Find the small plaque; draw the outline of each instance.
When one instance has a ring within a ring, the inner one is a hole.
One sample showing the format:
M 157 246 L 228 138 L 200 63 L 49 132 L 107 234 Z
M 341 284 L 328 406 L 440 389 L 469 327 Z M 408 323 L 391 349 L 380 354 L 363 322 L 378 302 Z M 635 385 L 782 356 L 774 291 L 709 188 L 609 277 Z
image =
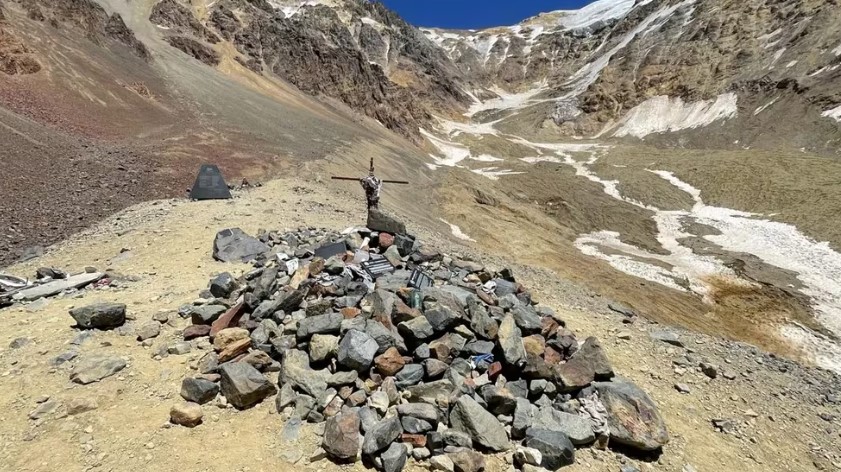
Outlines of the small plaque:
M 190 198 L 194 200 L 228 199 L 232 198 L 231 194 L 225 181 L 219 169 L 216 165 L 206 164 L 201 166 L 193 187 L 190 193 Z

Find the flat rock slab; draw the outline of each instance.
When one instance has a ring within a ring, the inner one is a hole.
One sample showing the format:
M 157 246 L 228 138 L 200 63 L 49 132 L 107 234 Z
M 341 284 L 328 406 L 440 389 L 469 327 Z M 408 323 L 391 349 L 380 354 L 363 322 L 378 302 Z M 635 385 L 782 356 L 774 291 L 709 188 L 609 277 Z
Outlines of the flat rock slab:
M 36 300 L 40 298 L 53 296 L 67 290 L 81 288 L 103 278 L 105 274 L 101 272 L 95 272 L 93 273 L 86 273 L 74 275 L 62 280 L 57 280 L 19 291 L 14 296 L 15 300 L 30 301 Z
M 647 394 L 635 385 L 629 382 L 598 382 L 593 384 L 597 390 L 600 398 L 607 411 L 610 440 L 629 447 L 644 451 L 656 451 L 669 442 L 669 436 L 665 424 L 656 406 Z
M 257 239 L 246 234 L 240 228 L 224 229 L 217 233 L 214 243 L 213 252 L 214 259 L 224 262 L 246 262 L 270 251 L 270 248 Z
M 70 377 L 73 382 L 85 385 L 96 382 L 113 375 L 120 371 L 126 367 L 126 361 L 121 358 L 114 356 L 94 356 L 83 359 L 73 370 Z
M 494 416 L 480 405 L 471 397 L 464 395 L 457 401 L 450 414 L 450 421 L 453 429 L 467 433 L 472 438 L 474 443 L 480 447 L 494 451 L 504 451 L 510 448 L 509 439 L 504 427 Z

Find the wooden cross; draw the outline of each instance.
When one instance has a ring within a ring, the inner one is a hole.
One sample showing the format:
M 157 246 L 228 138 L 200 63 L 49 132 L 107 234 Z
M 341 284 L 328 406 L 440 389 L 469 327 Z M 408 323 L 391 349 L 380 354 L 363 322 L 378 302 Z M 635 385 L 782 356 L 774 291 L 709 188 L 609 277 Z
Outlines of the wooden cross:
M 341 177 L 333 176 L 332 180 L 356 181 L 360 182 L 365 192 L 368 209 L 378 208 L 381 190 L 384 183 L 406 185 L 411 182 L 400 180 L 383 180 L 376 177 L 374 173 L 374 166 L 373 159 L 371 157 L 369 173 L 366 177 L 359 178 L 353 177 Z

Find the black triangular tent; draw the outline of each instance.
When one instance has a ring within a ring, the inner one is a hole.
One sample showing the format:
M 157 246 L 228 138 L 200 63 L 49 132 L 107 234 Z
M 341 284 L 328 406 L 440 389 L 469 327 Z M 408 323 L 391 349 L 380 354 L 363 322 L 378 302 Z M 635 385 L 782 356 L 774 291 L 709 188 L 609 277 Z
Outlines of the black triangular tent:
M 231 194 L 225 181 L 219 169 L 216 165 L 206 164 L 201 166 L 193 187 L 190 193 L 190 198 L 196 200 L 224 199 L 228 199 L 232 198 Z

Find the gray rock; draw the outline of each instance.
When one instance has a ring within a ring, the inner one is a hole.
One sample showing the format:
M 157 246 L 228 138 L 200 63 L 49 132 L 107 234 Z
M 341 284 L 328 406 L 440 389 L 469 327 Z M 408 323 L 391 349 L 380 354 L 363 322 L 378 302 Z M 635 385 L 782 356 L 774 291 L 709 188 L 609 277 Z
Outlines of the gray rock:
M 392 443 L 381 455 L 383 472 L 400 472 L 405 466 L 408 455 L 407 447 L 403 444 L 399 443 Z
M 440 380 L 412 386 L 405 389 L 410 395 L 409 402 L 421 402 L 435 404 L 439 398 L 449 398 L 452 394 L 454 390 L 454 386 L 452 382 L 446 379 Z
M 587 445 L 595 442 L 595 436 L 590 421 L 581 416 L 562 412 L 550 407 L 542 407 L 535 417 L 531 427 L 564 433 L 571 440 L 574 445 Z
M 404 336 L 415 343 L 425 340 L 433 336 L 435 332 L 428 319 L 424 316 L 419 316 L 410 320 L 402 322 L 398 324 L 398 331 Z
M 318 370 L 312 369 L 309 364 L 309 356 L 302 351 L 294 350 L 287 350 L 284 356 L 280 376 L 280 382 L 284 385 L 288 383 L 308 394 L 314 397 L 320 396 L 327 388 L 327 380 L 331 378 L 331 374 L 326 369 Z
M 531 448 L 538 450 L 542 456 L 542 460 L 540 465 L 546 469 L 553 471 L 565 466 L 574 464 L 574 447 L 572 443 L 566 435 L 560 432 L 544 430 L 535 428 L 529 428 L 526 432 L 525 446 Z
M 126 305 L 115 303 L 99 303 L 70 310 L 70 314 L 76 322 L 78 327 L 84 329 L 111 329 L 121 326 L 125 323 Z
M 473 450 L 462 450 L 460 451 L 452 452 L 446 455 L 453 461 L 455 472 L 482 472 L 485 468 L 485 460 L 482 454 Z
M 284 384 L 280 389 L 275 401 L 276 407 L 278 412 L 281 412 L 286 407 L 295 403 L 296 398 L 297 394 L 294 390 L 291 384 Z
M 507 433 L 501 423 L 490 413 L 469 396 L 464 395 L 457 401 L 450 414 L 450 422 L 453 429 L 467 433 L 478 446 L 495 451 L 505 451 L 510 447 Z
M 488 410 L 495 415 L 506 415 L 513 414 L 517 403 L 517 399 L 507 388 L 494 385 L 487 385 L 480 390 Z
M 665 330 L 654 330 L 649 333 L 650 337 L 655 340 L 663 342 L 679 347 L 684 347 L 683 343 L 680 339 L 679 335 L 671 331 Z
M 470 353 L 474 355 L 488 354 L 492 352 L 495 347 L 495 343 L 488 341 L 484 341 L 479 340 L 470 342 L 465 345 L 465 349 Z
M 213 252 L 214 259 L 224 262 L 247 262 L 257 257 L 270 251 L 270 248 L 258 240 L 248 235 L 238 228 L 232 228 L 223 230 L 217 233 L 214 241 Z
M 354 384 L 359 377 L 358 372 L 354 371 L 339 371 L 332 374 L 327 380 L 327 385 L 333 387 L 337 387 Z
M 450 472 L 454 472 L 455 468 L 453 461 L 449 457 L 445 455 L 439 455 L 433 456 L 430 460 L 430 466 L 433 471 Z
M 647 394 L 635 385 L 629 382 L 599 382 L 594 384 L 600 398 L 606 409 L 611 441 L 625 446 L 644 451 L 656 451 L 669 442 L 669 436 L 665 424 L 656 406 Z
M 265 376 L 248 363 L 237 362 L 223 364 L 219 369 L 221 376 L 221 390 L 228 402 L 238 409 L 246 409 L 260 402 L 267 397 L 276 393 L 277 389 Z
M 339 364 L 359 372 L 366 370 L 370 367 L 379 348 L 378 344 L 372 337 L 365 333 L 357 330 L 349 330 L 339 344 L 338 360 Z
M 328 455 L 333 458 L 340 461 L 346 461 L 355 460 L 359 451 L 359 441 L 360 419 L 359 415 L 353 410 L 348 410 L 328 419 L 325 425 L 322 446 Z
M 532 425 L 539 410 L 525 398 L 518 398 L 515 409 L 514 414 L 511 431 L 512 438 L 517 439 L 523 438 L 527 429 Z
M 531 334 L 540 332 L 542 327 L 541 320 L 536 311 L 530 306 L 520 304 L 514 307 L 511 311 L 512 314 L 518 327 L 525 333 Z
M 403 428 L 404 432 L 411 434 L 425 434 L 433 429 L 433 425 L 426 421 L 416 418 L 408 416 L 401 417 L 401 424 Z
M 187 401 L 199 404 L 203 404 L 213 400 L 220 391 L 220 387 L 216 383 L 205 379 L 197 378 L 184 378 L 182 384 L 180 394 Z
M 427 459 L 431 457 L 431 452 L 428 448 L 424 447 L 416 447 L 412 449 L 412 457 L 417 461 L 422 461 Z
M 362 431 L 366 433 L 374 428 L 379 422 L 380 418 L 376 411 L 372 408 L 366 406 L 359 408 L 359 414 L 360 418 Z
M 29 345 L 32 343 L 32 338 L 21 337 L 13 340 L 9 345 L 9 349 L 19 349 Z
M 426 370 L 427 377 L 433 379 L 439 377 L 445 373 L 449 367 L 449 365 L 442 361 L 433 358 L 429 358 L 424 361 L 424 365 Z
M 112 376 L 126 367 L 126 361 L 118 357 L 103 355 L 98 355 L 86 358 L 79 362 L 73 370 L 70 377 L 71 381 L 84 385 L 99 381 L 105 378 Z
M 99 280 L 105 276 L 105 273 L 95 272 L 87 273 L 70 276 L 63 280 L 57 280 L 27 288 L 21 290 L 14 295 L 14 300 L 29 301 L 36 300 L 45 297 L 49 297 L 60 293 L 66 290 L 83 287 Z
M 373 208 L 368 210 L 367 228 L 373 231 L 384 232 L 389 233 L 394 235 L 406 233 L 406 228 L 404 223 L 376 208 Z
M 145 340 L 157 337 L 161 331 L 161 324 L 155 321 L 151 321 L 142 325 L 137 329 L 136 333 L 138 341 L 145 341 Z
M 438 423 L 440 418 L 440 413 L 438 408 L 432 404 L 426 403 L 405 403 L 397 406 L 397 411 L 400 416 L 408 416 L 426 421 L 434 425 Z
M 372 319 L 365 322 L 364 333 L 374 339 L 378 346 L 377 354 L 381 354 L 391 347 L 395 347 L 401 352 L 406 352 L 407 348 L 403 339 L 394 327 L 390 329 L 378 321 Z
M 564 391 L 574 391 L 585 387 L 595 380 L 610 380 L 614 374 L 613 369 L 599 341 L 593 337 L 589 337 L 582 346 L 566 363 L 558 365 L 555 369 L 555 379 Z
M 63 353 L 50 360 L 49 364 L 54 367 L 60 366 L 74 359 L 79 355 L 78 351 L 72 350 Z
M 306 339 L 315 334 L 339 334 L 343 318 L 340 313 L 331 313 L 327 314 L 306 318 L 298 322 L 297 335 L 298 339 Z
M 382 420 L 368 430 L 365 434 L 362 449 L 363 454 L 371 456 L 384 449 L 397 439 L 402 432 L 402 427 L 399 419 L 396 415 Z
M 397 374 L 395 378 L 397 387 L 401 388 L 405 388 L 409 386 L 418 384 L 424 378 L 424 367 L 419 364 L 407 364 Z
M 520 328 L 516 324 L 514 317 L 509 313 L 503 319 L 500 325 L 498 335 L 500 347 L 502 351 L 505 362 L 512 366 L 517 366 L 520 361 L 525 359 L 526 355 Z
M 215 321 L 224 313 L 227 311 L 227 307 L 220 305 L 204 305 L 200 306 L 195 306 L 190 308 L 190 315 L 192 323 L 196 325 L 208 325 Z
M 427 306 L 424 312 L 424 316 L 432 327 L 435 332 L 445 332 L 459 320 L 459 315 L 445 305 L 435 304 L 431 304 L 431 306 Z
M 427 437 L 428 439 L 427 445 L 434 451 L 439 452 L 449 448 L 468 448 L 472 447 L 473 442 L 470 436 L 466 433 L 452 429 L 441 431 L 435 431 L 428 433 Z
M 167 347 L 168 354 L 173 355 L 181 355 L 188 354 L 192 348 L 189 342 L 183 341 L 179 341 Z
M 225 272 L 215 277 L 211 280 L 209 290 L 212 295 L 217 298 L 228 298 L 237 287 L 236 281 L 230 273 Z

